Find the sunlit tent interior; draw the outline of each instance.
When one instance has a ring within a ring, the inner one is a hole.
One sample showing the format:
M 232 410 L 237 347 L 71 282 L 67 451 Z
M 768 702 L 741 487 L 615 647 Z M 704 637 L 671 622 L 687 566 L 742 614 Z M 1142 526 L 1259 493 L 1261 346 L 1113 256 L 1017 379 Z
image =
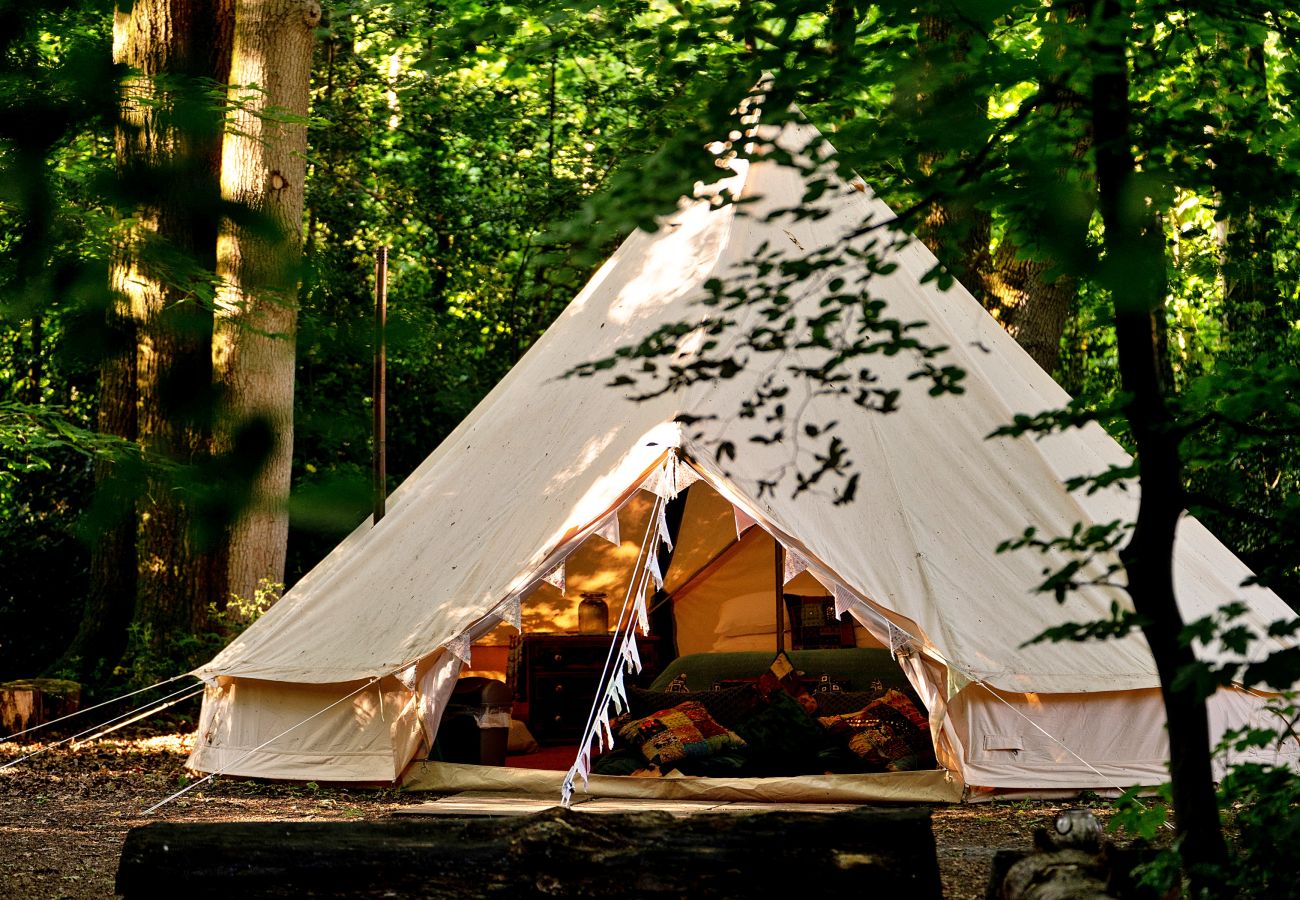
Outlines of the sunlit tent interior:
M 936 263 L 924 246 L 861 227 L 893 217 L 883 202 L 830 167 L 820 135 L 809 125 L 756 126 L 752 147 L 652 233 L 633 233 L 503 381 L 390 497 L 385 518 L 362 525 L 228 648 L 196 672 L 207 684 L 192 766 L 200 771 L 286 779 L 406 783 L 427 787 L 573 791 L 623 796 L 825 799 L 958 799 L 1021 791 L 1109 790 L 1165 780 L 1166 740 L 1157 672 L 1140 634 L 1103 642 L 1027 643 L 1049 626 L 1108 618 L 1112 602 L 1129 605 L 1102 554 L 1090 562 L 1062 604 L 1034 589 L 1065 555 L 994 549 L 1032 525 L 1041 535 L 1066 535 L 1076 525 L 1132 519 L 1137 501 L 1132 490 L 1067 491 L 1062 482 L 1129 462 L 1121 448 L 1096 424 L 1044 437 L 989 437 L 1015 415 L 1059 408 L 1069 400 L 959 284 L 944 292 L 924 277 Z M 1236 599 L 1258 631 L 1290 612 L 1230 551 L 1190 516 L 1180 523 L 1175 575 L 1184 617 L 1195 620 Z M 506 709 L 478 713 L 485 731 L 513 718 L 528 725 L 540 751 L 516 745 L 506 766 L 447 761 L 439 739 L 447 707 L 470 674 L 510 681 Z M 870 354 L 852 364 L 875 379 L 828 385 L 791 373 L 822 368 L 839 342 L 876 338 L 866 323 L 872 305 L 831 300 L 847 294 L 885 301 L 882 317 L 918 325 L 908 334 L 944 350 L 933 362 L 965 370 L 964 393 L 930 396 L 915 351 Z M 744 366 L 730 378 L 700 379 L 637 401 L 609 383 L 617 368 L 587 378 L 564 375 L 677 322 L 689 325 L 670 347 L 672 365 L 733 357 Z M 779 298 L 804 327 L 780 352 L 758 352 L 747 339 L 763 320 L 762 302 L 728 311 L 735 325 L 712 335 L 695 326 L 716 314 L 710 280 Z M 1261 717 L 1262 695 L 1224 688 L 1209 701 L 1214 736 Z M 844 477 L 830 475 L 796 490 L 826 452 L 832 434 L 857 479 L 849 501 Z M 809 339 L 807 322 L 832 302 L 844 313 L 825 340 Z M 828 263 L 804 280 L 787 280 L 779 263 L 817 256 Z M 784 419 L 771 421 L 772 402 L 749 416 L 745 403 L 781 387 Z M 856 402 L 876 389 L 898 391 L 897 409 L 885 413 Z M 788 736 L 823 733 L 813 751 Z M 888 263 L 862 282 L 872 252 Z M 746 709 L 723 710 L 722 694 Z

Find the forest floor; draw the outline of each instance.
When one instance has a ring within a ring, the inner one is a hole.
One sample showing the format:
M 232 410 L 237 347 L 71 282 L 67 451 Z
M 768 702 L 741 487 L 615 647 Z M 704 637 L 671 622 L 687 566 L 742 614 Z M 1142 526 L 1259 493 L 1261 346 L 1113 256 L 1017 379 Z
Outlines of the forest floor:
M 160 820 L 184 822 L 291 820 L 295 821 L 368 820 L 385 818 L 404 806 L 426 802 L 432 795 L 384 790 L 347 789 L 220 779 L 206 782 L 148 817 L 142 812 L 192 780 L 184 765 L 193 736 L 187 733 L 135 735 L 97 741 L 72 752 L 60 746 L 0 772 L 0 898 L 89 900 L 114 896 L 114 881 L 122 844 L 129 828 Z M 1016 802 L 934 807 L 933 826 L 946 898 L 950 900 L 977 900 L 984 897 L 991 860 L 997 849 L 1030 849 L 1034 827 L 1048 825 L 1061 805 L 1044 802 Z M 38 744 L 0 743 L 0 765 L 40 748 Z M 1110 811 L 1100 802 L 1095 810 L 1103 820 Z

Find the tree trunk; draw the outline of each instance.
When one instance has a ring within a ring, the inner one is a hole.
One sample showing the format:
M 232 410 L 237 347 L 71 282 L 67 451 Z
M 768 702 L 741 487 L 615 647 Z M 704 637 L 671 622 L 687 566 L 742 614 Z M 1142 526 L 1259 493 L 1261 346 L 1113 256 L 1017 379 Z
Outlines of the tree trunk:
M 1173 688 L 1180 670 L 1197 664 L 1191 647 L 1180 640 L 1183 622 L 1174 591 L 1173 558 L 1176 527 L 1183 508 L 1182 467 L 1178 438 L 1167 401 L 1158 317 L 1163 315 L 1166 291 L 1163 239 L 1157 220 L 1139 191 L 1131 140 L 1126 35 L 1131 23 L 1118 0 L 1102 0 L 1093 23 L 1092 111 L 1099 204 L 1104 226 L 1105 279 L 1113 297 L 1120 373 L 1124 390 L 1130 395 L 1126 413 L 1136 443 L 1140 490 L 1139 514 L 1130 540 L 1120 553 L 1128 579 L 1128 588 L 1158 669 L 1167 716 L 1173 803 L 1183 859 L 1196 897 L 1208 886 L 1198 867 L 1226 864 L 1227 855 L 1214 788 L 1206 704 L 1193 687 Z
M 1044 371 L 1054 375 L 1059 360 L 1061 339 L 1076 293 L 1075 279 L 1062 274 L 1049 282 L 1043 278 L 1050 264 L 1045 259 L 1028 257 L 1009 235 L 1002 240 L 994 257 L 990 273 L 986 281 L 990 311 L 1004 328 Z
M 931 119 L 953 117 L 957 132 L 986 128 L 988 98 L 972 88 L 967 78 L 952 69 L 966 57 L 970 36 L 953 22 L 951 9 L 928 2 L 923 6 L 917 37 L 918 51 L 923 63 L 921 93 L 916 102 L 916 114 Z M 987 212 L 949 188 L 942 199 L 932 203 L 925 209 L 916 233 L 945 268 L 987 308 L 988 294 L 985 280 L 990 269 L 991 220 Z M 932 177 L 941 166 L 954 174 L 943 173 L 939 179 L 941 185 L 952 182 L 961 163 L 948 148 L 922 147 L 919 162 L 922 175 Z
M 210 377 L 211 313 L 203 300 L 215 261 L 215 202 L 222 117 L 205 96 L 208 80 L 225 80 L 228 63 L 229 0 L 139 0 L 114 16 L 114 60 L 135 72 L 124 83 L 115 145 L 121 183 L 138 198 L 133 219 L 120 230 L 111 261 L 110 281 L 115 298 L 109 330 L 123 340 L 101 367 L 99 430 L 138 442 L 157 465 L 150 465 L 146 491 L 138 498 L 110 463 L 96 463 L 96 483 L 105 507 L 134 508 L 106 523 L 92 551 L 92 585 L 78 634 L 57 667 L 72 668 L 85 676 L 100 660 L 113 661 L 122 648 L 126 623 L 133 620 L 154 650 L 204 627 L 213 571 L 208 551 L 197 543 L 194 505 L 174 476 L 209 453 L 207 396 Z
M 291 469 L 297 269 L 302 239 L 307 116 L 313 37 L 322 13 L 316 0 L 237 0 L 229 98 L 239 105 L 222 147 L 222 197 L 255 215 L 224 219 L 218 241 L 218 273 L 221 279 L 212 356 L 216 381 L 223 394 L 221 449 L 232 453 L 250 480 L 250 504 L 240 512 L 228 538 L 227 594 L 251 598 L 261 581 L 282 582 L 288 529 L 287 502 Z M 257 85 L 250 100 L 247 85 Z

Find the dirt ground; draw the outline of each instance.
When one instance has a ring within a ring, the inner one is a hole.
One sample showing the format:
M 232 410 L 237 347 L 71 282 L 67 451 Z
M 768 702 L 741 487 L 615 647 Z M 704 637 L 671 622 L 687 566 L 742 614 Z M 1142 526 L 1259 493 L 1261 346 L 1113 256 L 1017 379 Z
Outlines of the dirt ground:
M 20 900 L 113 898 L 118 857 L 128 829 L 153 821 L 364 820 L 384 818 L 400 807 L 430 800 L 430 794 L 259 783 L 227 779 L 210 780 L 147 817 L 143 811 L 194 780 L 183 766 L 192 739 L 188 733 L 107 738 L 71 751 L 61 746 L 0 772 L 0 898 Z M 1029 848 L 1034 827 L 1050 823 L 1060 805 L 1040 802 L 981 804 L 933 808 L 933 821 L 945 894 L 951 900 L 978 900 L 984 896 L 991 858 L 998 848 Z M 0 743 L 0 765 L 41 748 L 41 744 Z M 1095 810 L 1102 819 L 1108 814 L 1103 803 Z

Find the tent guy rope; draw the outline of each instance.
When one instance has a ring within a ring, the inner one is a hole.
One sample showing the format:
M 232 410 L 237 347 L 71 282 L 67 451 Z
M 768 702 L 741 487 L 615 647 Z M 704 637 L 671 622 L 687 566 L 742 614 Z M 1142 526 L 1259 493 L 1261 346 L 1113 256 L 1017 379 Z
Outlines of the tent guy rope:
M 64 744 L 71 743 L 75 745 L 94 739 L 85 737 L 98 729 L 107 728 L 104 734 L 179 702 L 202 693 L 203 687 L 195 689 L 193 685 L 188 685 L 162 698 L 163 704 L 141 715 L 136 715 L 149 707 L 149 703 L 128 711 L 90 728 L 58 741 L 44 746 L 39 749 L 0 766 L 1 772 Z M 169 703 L 165 702 L 182 694 L 187 695 Z
M 188 673 L 183 673 L 156 683 L 101 702 L 91 706 L 82 708 L 66 715 L 31 727 L 22 731 L 0 738 L 0 741 L 11 741 L 28 734 L 51 726 L 133 696 L 139 695 L 187 677 L 193 677 Z
M 381 678 L 375 677 L 355 690 L 288 728 L 202 778 L 177 791 L 142 812 L 143 815 L 150 815 L 163 806 L 208 781 L 223 774 L 230 768 L 305 724 L 378 683 Z

